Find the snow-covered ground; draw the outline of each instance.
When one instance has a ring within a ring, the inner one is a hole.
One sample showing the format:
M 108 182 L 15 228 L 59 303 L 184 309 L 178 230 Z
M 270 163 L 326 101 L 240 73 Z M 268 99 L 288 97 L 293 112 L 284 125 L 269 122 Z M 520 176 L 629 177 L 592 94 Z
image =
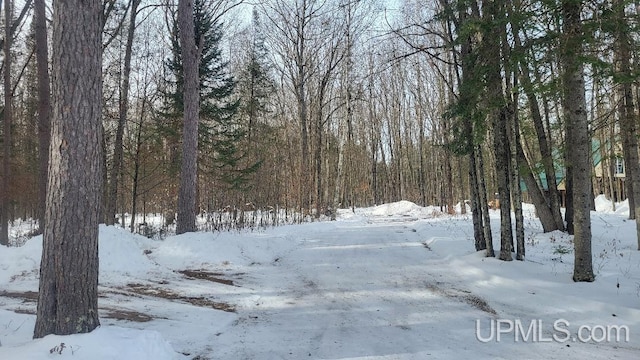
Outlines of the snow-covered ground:
M 23 247 L 0 248 L 0 359 L 175 359 L 582 359 L 640 359 L 640 258 L 635 237 L 635 222 L 626 220 L 629 211 L 625 204 L 618 204 L 616 213 L 602 196 L 592 214 L 594 283 L 572 283 L 573 259 L 571 238 L 560 231 L 544 235 L 530 205 L 526 207 L 526 230 L 527 256 L 525 262 L 503 262 L 474 251 L 470 215 L 447 216 L 434 207 L 423 208 L 406 201 L 363 209 L 338 211 L 338 221 L 286 226 L 251 232 L 185 234 L 161 240 L 151 240 L 114 227 L 100 227 L 100 289 L 101 327 L 90 334 L 32 339 L 42 237 L 31 238 Z M 494 213 L 494 235 L 498 239 L 498 213 Z

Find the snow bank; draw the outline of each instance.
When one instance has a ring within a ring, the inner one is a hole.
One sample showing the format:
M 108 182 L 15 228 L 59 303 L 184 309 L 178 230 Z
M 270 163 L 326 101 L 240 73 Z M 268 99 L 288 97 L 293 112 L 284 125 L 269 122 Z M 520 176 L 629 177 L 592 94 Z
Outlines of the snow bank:
M 596 209 L 597 212 L 608 213 L 613 213 L 623 216 L 629 216 L 629 204 L 627 199 L 622 202 L 616 203 L 616 211 L 614 212 L 612 202 L 603 194 L 597 196 L 594 200 Z
M 169 237 L 160 243 L 150 256 L 155 261 L 175 270 L 206 268 L 210 267 L 245 266 L 255 263 L 269 262 L 273 260 L 274 253 L 282 252 L 295 246 L 295 242 L 290 237 L 275 235 L 273 230 L 266 233 L 247 233 L 243 234 L 233 233 L 193 233 Z
M 375 216 L 382 216 L 405 215 L 409 215 L 422 212 L 423 208 L 419 206 L 412 202 L 403 200 L 398 202 L 376 206 L 371 210 L 371 214 Z
M 118 275 L 142 275 L 154 270 L 158 267 L 145 255 L 145 250 L 150 249 L 158 245 L 154 241 L 138 235 L 132 234 L 124 229 L 100 225 L 99 242 L 100 282 L 113 280 Z M 29 239 L 23 246 L 2 248 L 0 252 L 0 283 L 8 283 L 17 277 L 36 280 L 38 275 L 42 253 L 42 235 Z
M 0 359 L 22 360 L 69 359 L 115 360 L 131 359 L 142 360 L 171 360 L 184 359 L 185 357 L 177 353 L 167 341 L 157 331 L 131 329 L 113 326 L 99 327 L 91 333 L 65 336 L 51 335 L 17 346 L 6 346 L 0 347 Z
M 146 254 L 157 246 L 158 242 L 136 234 L 133 234 L 126 230 L 118 227 L 101 225 L 99 235 L 100 282 L 112 281 L 120 275 L 131 276 L 140 276 L 156 270 L 158 267 Z
M 11 282 L 17 277 L 28 277 L 35 279 L 39 268 L 42 252 L 42 236 L 38 236 L 29 240 L 22 247 L 0 247 L 0 285 Z
M 228 238 L 227 234 L 201 233 L 190 233 L 186 234 L 168 237 L 156 248 L 150 256 L 156 261 L 172 269 L 202 268 L 214 265 L 220 265 L 243 262 L 242 257 L 233 249 L 237 248 L 234 239 L 229 239 L 225 241 L 219 238 Z
M 440 213 L 439 208 L 431 206 L 427 207 L 423 207 L 409 201 L 403 200 L 402 201 L 386 204 L 376 206 L 359 210 L 362 215 L 367 216 L 382 217 L 401 216 L 406 217 L 410 216 L 417 217 L 432 217 L 434 213 Z

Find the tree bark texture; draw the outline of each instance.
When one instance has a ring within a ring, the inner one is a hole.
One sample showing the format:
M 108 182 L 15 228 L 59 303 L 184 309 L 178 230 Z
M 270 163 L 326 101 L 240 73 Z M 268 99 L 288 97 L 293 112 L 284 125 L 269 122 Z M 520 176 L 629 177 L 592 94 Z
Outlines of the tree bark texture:
M 38 338 L 50 334 L 69 334 L 90 332 L 99 325 L 97 302 L 98 268 L 98 227 L 101 202 L 102 178 L 102 129 L 101 125 L 102 89 L 102 45 L 101 40 L 102 2 L 95 0 L 54 1 L 53 30 L 53 60 L 52 67 L 53 89 L 53 110 L 49 173 L 42 258 L 40 273 L 40 284 L 34 337 Z
M 474 145 L 475 149 L 473 153 L 475 157 L 476 169 L 478 182 L 479 202 L 482 215 L 484 239 L 486 244 L 486 257 L 495 257 L 495 252 L 493 248 L 493 239 L 490 221 L 490 216 L 487 198 L 487 191 L 485 177 L 483 154 L 480 145 Z
M 487 250 L 487 243 L 484 237 L 483 226 L 482 210 L 479 198 L 480 198 L 478 180 L 476 168 L 476 158 L 475 151 L 472 151 L 469 157 L 469 177 L 471 193 L 471 202 L 472 218 L 474 233 L 475 247 L 476 251 Z M 462 206 L 467 206 L 463 202 Z
M 176 230 L 177 234 L 196 231 L 197 159 L 199 108 L 199 97 L 198 50 L 195 42 L 193 0 L 179 0 L 178 7 L 179 36 L 183 53 L 184 89 L 183 144 L 180 185 L 178 200 L 178 205 Z
M 523 203 L 522 191 L 520 183 L 520 171 L 519 173 L 520 163 L 517 153 L 517 146 L 520 142 L 520 129 L 515 102 L 510 101 L 509 107 L 510 137 L 511 181 L 511 190 L 513 202 L 513 206 L 515 215 L 516 253 L 516 260 L 525 261 L 525 243 L 524 226 Z M 517 92 L 514 98 L 517 99 Z
M 504 14 L 503 6 L 496 1 L 488 1 L 486 5 L 487 9 L 486 20 L 491 22 L 491 27 L 485 39 L 482 52 L 487 69 L 486 82 L 489 111 L 493 127 L 493 141 L 495 157 L 495 167 L 500 206 L 501 222 L 501 248 L 499 258 L 506 261 L 512 261 L 513 239 L 513 233 L 511 219 L 510 168 L 510 146 L 508 134 L 509 127 L 506 103 L 504 93 L 504 88 L 501 77 L 501 67 L 500 60 L 501 48 L 500 43 L 503 31 L 500 24 Z
M 563 70 L 563 106 L 567 133 L 569 140 L 567 147 L 569 165 L 572 169 L 573 189 L 573 214 L 575 258 L 573 281 L 594 281 L 594 276 L 592 266 L 591 231 L 590 211 L 591 207 L 591 174 L 592 168 L 590 159 L 591 145 L 586 108 L 584 73 L 581 57 L 582 53 L 582 28 L 580 16 L 582 5 L 581 1 L 571 0 L 563 0 L 562 5 L 562 12 L 564 21 L 562 54 Z
M 501 245 L 499 259 L 507 261 L 512 261 L 513 241 L 513 229 L 511 219 L 510 168 L 510 147 L 507 134 L 508 125 L 507 121 L 506 108 L 495 110 L 494 119 L 494 148 L 496 160 L 496 173 L 500 206 L 501 222 Z

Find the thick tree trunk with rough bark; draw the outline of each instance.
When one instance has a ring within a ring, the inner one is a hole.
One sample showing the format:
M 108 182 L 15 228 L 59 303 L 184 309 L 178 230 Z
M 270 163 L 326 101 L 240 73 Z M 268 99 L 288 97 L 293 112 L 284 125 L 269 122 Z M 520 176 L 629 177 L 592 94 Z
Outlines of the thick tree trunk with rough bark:
M 572 180 L 573 214 L 575 258 L 573 280 L 590 282 L 594 280 L 592 265 L 591 232 L 590 210 L 591 206 L 591 173 L 592 169 L 590 160 L 591 144 L 586 108 L 584 73 L 582 61 L 582 28 L 580 15 L 582 4 L 580 0 L 563 0 L 562 5 L 562 13 L 564 22 L 561 58 L 563 65 L 563 107 L 567 134 L 572 134 L 568 137 L 567 148 L 569 165 L 572 169 Z
M 184 74 L 184 111 L 183 144 L 180 185 L 178 200 L 178 205 L 176 231 L 177 234 L 196 231 L 197 157 L 199 107 L 198 50 L 195 43 L 195 38 L 193 12 L 193 2 L 189 0 L 179 0 L 178 8 L 179 35 L 181 44 Z
M 102 129 L 101 125 L 102 85 L 102 45 L 101 40 L 102 2 L 95 0 L 54 1 L 53 32 L 53 108 L 48 189 L 47 195 L 42 259 L 40 273 L 40 284 L 34 337 L 38 338 L 51 334 L 69 334 L 90 332 L 99 325 L 97 302 L 98 268 L 98 226 L 101 200 L 102 180 Z

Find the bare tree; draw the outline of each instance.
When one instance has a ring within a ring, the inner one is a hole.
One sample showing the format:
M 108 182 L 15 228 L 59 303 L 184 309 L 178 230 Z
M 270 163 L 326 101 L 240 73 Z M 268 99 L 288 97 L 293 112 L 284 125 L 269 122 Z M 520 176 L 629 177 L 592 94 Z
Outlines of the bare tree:
M 118 121 L 114 146 L 114 157 L 111 166 L 109 177 L 109 185 L 107 194 L 105 216 L 105 221 L 107 225 L 113 225 L 115 221 L 115 217 L 117 210 L 118 187 L 120 175 L 122 172 L 123 152 L 124 154 L 123 143 L 124 130 L 126 125 L 129 107 L 129 94 L 131 71 L 131 63 L 133 48 L 133 43 L 136 27 L 136 19 L 138 14 L 138 10 L 141 0 L 131 0 L 131 5 L 129 17 L 129 25 L 127 31 L 127 35 L 123 68 L 122 82 L 119 93 L 120 95 L 119 104 Z
M 49 65 L 48 39 L 46 24 L 46 9 L 44 0 L 34 0 L 35 39 L 38 85 L 38 137 L 39 143 L 38 147 L 39 159 L 39 204 L 38 217 L 40 233 L 44 230 L 44 217 L 45 209 L 48 172 L 51 118 L 50 89 Z
M 97 298 L 98 270 L 98 225 L 100 212 L 102 181 L 102 132 L 101 119 L 102 97 L 102 46 L 101 42 L 102 2 L 95 0 L 54 1 L 53 32 L 53 111 L 49 174 L 42 259 L 40 271 L 40 284 L 34 337 L 38 338 L 51 334 L 68 334 L 90 332 L 99 325 Z
M 13 93 L 11 81 L 11 48 L 13 35 L 11 25 L 12 4 L 10 0 L 4 0 L 5 10 L 5 30 L 4 53 L 4 103 L 3 116 L 4 126 L 3 149 L 3 162 L 2 166 L 3 170 L 2 193 L 2 199 L 0 205 L 0 245 L 8 245 L 9 236 L 8 232 L 9 222 L 9 217 L 10 195 L 9 191 L 11 171 L 10 163 L 12 138 L 11 133 L 13 110 L 12 103 Z
M 311 176 L 312 172 L 311 165 L 309 91 L 309 79 L 315 71 L 312 53 L 316 50 L 312 41 L 315 39 L 312 27 L 324 9 L 325 3 L 317 0 L 302 0 L 293 2 L 284 0 L 274 0 L 265 6 L 266 14 L 271 24 L 276 29 L 277 39 L 273 38 L 277 44 L 276 54 L 281 57 L 284 63 L 282 68 L 283 74 L 291 84 L 296 100 L 296 109 L 300 138 L 299 196 L 298 202 L 300 207 L 306 210 L 309 208 L 312 194 L 308 191 L 311 187 Z

